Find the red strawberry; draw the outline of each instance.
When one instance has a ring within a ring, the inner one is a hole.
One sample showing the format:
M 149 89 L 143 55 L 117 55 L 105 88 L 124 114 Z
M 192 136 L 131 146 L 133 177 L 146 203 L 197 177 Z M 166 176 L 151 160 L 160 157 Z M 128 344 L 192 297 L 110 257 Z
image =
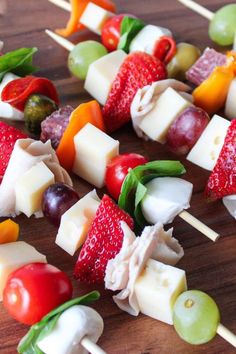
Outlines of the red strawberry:
M 77 279 L 91 283 L 104 281 L 106 267 L 109 260 L 114 258 L 121 249 L 123 241 L 123 233 L 120 225 L 120 221 L 124 221 L 128 224 L 130 228 L 134 228 L 133 219 L 125 212 L 117 206 L 109 196 L 104 195 L 97 212 L 86 240 L 79 255 L 75 268 L 74 274 Z
M 23 133 L 17 129 L 3 122 L 0 122 L 0 184 L 2 180 L 9 162 L 10 158 L 12 152 L 16 141 L 19 139 L 27 138 L 27 135 Z
M 231 124 L 228 129 L 224 144 L 212 173 L 209 178 L 205 192 L 206 196 L 211 199 L 214 200 L 222 198 L 228 195 L 236 194 L 236 119 L 231 122 Z
M 117 76 L 113 83 L 109 96 L 103 110 L 104 119 L 108 132 L 113 132 L 125 124 L 130 120 L 130 107 L 134 97 L 138 89 L 150 84 L 156 81 L 166 79 L 166 70 L 164 64 L 158 59 L 148 54 L 140 52 L 135 52 L 128 55 L 121 67 Z

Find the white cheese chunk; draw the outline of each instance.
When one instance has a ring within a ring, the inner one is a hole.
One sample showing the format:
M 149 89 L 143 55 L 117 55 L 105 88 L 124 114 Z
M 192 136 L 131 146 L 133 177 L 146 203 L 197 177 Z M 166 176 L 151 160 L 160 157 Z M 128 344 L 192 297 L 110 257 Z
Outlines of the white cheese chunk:
M 74 163 L 73 170 L 77 175 L 99 188 L 103 187 L 105 183 L 105 176 L 107 164 L 111 161 L 110 160 L 119 154 L 119 141 L 115 140 L 91 124 L 89 122 L 85 127 L 78 132 L 74 139 L 76 154 Z
M 163 36 L 167 36 L 172 37 L 172 33 L 169 29 L 153 25 L 147 25 L 138 33 L 132 41 L 129 50 L 131 52 L 140 51 L 145 52 L 149 54 L 153 54 L 154 52 L 155 46 L 157 41 Z
M 8 103 L 0 101 L 0 117 L 3 118 L 13 120 L 20 121 L 24 120 L 24 113 L 16 109 Z
M 236 77 L 231 83 L 229 88 L 226 102 L 225 107 L 225 114 L 227 118 L 231 119 L 235 119 L 236 117 L 236 99 L 235 101 L 236 95 Z
M 89 307 L 81 305 L 76 305 L 71 307 L 62 313 L 54 327 L 49 334 L 42 339 L 37 342 L 37 346 L 46 354 L 87 354 L 88 352 L 83 347 L 80 343 L 85 336 L 90 339 L 93 343 L 97 342 L 103 331 L 104 326 L 102 317 L 93 309 Z
M 29 217 L 35 213 L 41 211 L 42 196 L 47 187 L 54 183 L 55 184 L 54 175 L 48 167 L 43 162 L 39 162 L 24 174 L 17 180 L 15 185 L 16 205 L 16 210 L 23 213 Z
M 230 122 L 223 118 L 215 114 L 192 149 L 188 154 L 187 159 L 193 163 L 207 170 L 212 171 L 216 163 L 219 156 L 221 150 L 223 146 L 225 137 L 226 137 L 227 131 L 230 125 Z
M 100 199 L 99 199 L 95 190 L 87 194 L 62 215 L 60 225 L 56 239 L 56 244 L 66 251 L 72 256 L 81 247 L 85 240 L 89 229 L 94 218 L 100 203 Z
M 47 261 L 45 256 L 37 251 L 35 248 L 25 242 L 21 241 L 16 242 L 8 243 L 0 245 L 0 301 L 2 301 L 2 297 L 4 288 L 8 277 L 10 273 L 23 266 L 27 264 L 37 262 L 46 263 Z
M 235 195 L 230 195 L 223 198 L 223 203 L 227 209 L 230 214 L 236 219 L 236 195 L 234 194 Z
M 102 29 L 106 21 L 112 16 L 114 16 L 114 14 L 91 2 L 89 2 L 81 16 L 79 22 L 93 32 L 99 35 L 101 35 Z
M 141 130 L 150 138 L 163 144 L 166 142 L 166 136 L 169 128 L 172 123 L 182 111 L 192 105 L 189 101 L 185 99 L 178 93 L 173 89 L 169 86 L 159 97 L 151 111 L 149 111 L 143 119 L 140 125 Z
M 186 278 L 185 271 L 159 262 L 149 258 L 145 268 L 135 283 L 135 293 L 139 306 L 141 312 L 146 315 L 169 324 L 173 324 L 173 306 L 178 296 L 187 289 Z
M 124 61 L 127 55 L 124 51 L 118 50 L 113 52 L 106 55 L 92 63 L 89 67 L 84 87 L 86 91 L 100 103 L 100 104 L 105 105 L 106 102 L 113 83 L 119 71 L 120 67 Z
M 154 179 L 146 184 L 147 192 L 141 203 L 142 212 L 145 218 L 149 223 L 154 224 L 160 222 L 163 224 L 167 224 L 173 221 L 176 216 L 185 209 L 190 208 L 190 201 L 192 194 L 193 185 L 191 183 L 180 178 L 172 177 L 160 177 Z

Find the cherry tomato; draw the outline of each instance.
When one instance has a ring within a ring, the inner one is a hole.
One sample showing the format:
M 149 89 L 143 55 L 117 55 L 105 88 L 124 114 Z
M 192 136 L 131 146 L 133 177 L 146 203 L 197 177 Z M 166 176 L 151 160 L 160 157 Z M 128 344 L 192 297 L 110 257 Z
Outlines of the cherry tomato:
M 130 168 L 133 168 L 139 165 L 143 165 L 149 161 L 143 156 L 138 154 L 132 153 L 128 154 L 126 154 L 120 155 L 112 159 L 110 163 L 108 164 L 106 172 L 105 180 L 106 186 L 110 195 L 116 200 L 118 200 L 123 182 Z
M 24 266 L 11 273 L 7 281 L 3 294 L 3 304 L 13 318 L 22 323 L 29 325 L 33 325 L 43 318 L 50 311 L 72 298 L 72 285 L 70 280 L 66 274 L 54 266 L 44 263 L 32 263 Z
M 168 64 L 172 58 L 173 58 L 176 53 L 177 49 L 176 48 L 176 43 L 173 38 L 172 38 L 168 36 L 163 36 L 156 42 L 154 52 L 154 56 L 163 62 L 164 64 Z
M 120 15 L 114 16 L 107 20 L 104 25 L 102 29 L 101 39 L 103 44 L 109 51 L 113 51 L 117 49 L 119 43 L 120 37 L 120 35 L 121 23 L 125 15 L 126 14 L 122 14 Z

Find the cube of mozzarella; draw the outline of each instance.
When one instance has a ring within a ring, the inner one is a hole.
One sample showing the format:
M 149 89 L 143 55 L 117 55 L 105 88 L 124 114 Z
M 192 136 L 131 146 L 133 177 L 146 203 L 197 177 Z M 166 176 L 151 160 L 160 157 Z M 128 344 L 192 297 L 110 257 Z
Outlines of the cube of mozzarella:
M 89 67 L 84 87 L 86 91 L 100 103 L 100 104 L 105 105 L 106 102 L 113 83 L 119 71 L 120 67 L 124 61 L 127 55 L 124 51 L 118 50 L 113 52 L 106 55 L 92 63 Z
M 157 41 L 163 36 L 168 36 L 172 37 L 172 34 L 170 30 L 166 28 L 161 27 L 152 25 L 147 25 L 138 33 L 132 41 L 129 49 L 131 53 L 132 52 L 139 51 L 145 52 L 149 54 L 153 54 L 154 52 L 155 46 Z
M 91 2 L 89 2 L 85 9 L 80 18 L 80 23 L 96 34 L 101 35 L 102 28 L 105 23 L 110 17 L 114 16 L 114 14 L 95 4 Z
M 18 179 L 15 186 L 16 204 L 16 210 L 23 213 L 29 217 L 34 214 L 41 211 L 42 198 L 43 194 L 47 187 L 54 183 L 55 183 L 54 175 L 48 167 L 43 162 L 39 162 Z
M 46 263 L 47 261 L 45 256 L 37 251 L 35 248 L 25 242 L 21 241 L 16 241 L 18 242 L 14 242 L 0 245 L 0 301 L 2 301 L 2 297 L 4 288 L 6 284 L 7 279 L 11 272 L 12 272 L 26 264 L 37 262 Z
M 89 122 L 85 127 L 78 132 L 74 139 L 76 154 L 73 169 L 74 173 L 75 173 L 80 177 L 99 188 L 103 187 L 105 183 L 105 178 L 106 168 L 111 159 L 119 154 L 119 141 L 115 140 L 91 124 Z
M 185 99 L 178 93 L 173 89 L 169 87 L 161 94 L 155 105 L 152 110 L 147 113 L 144 117 L 140 125 L 141 130 L 150 138 L 163 144 L 166 142 L 166 136 L 169 128 L 172 123 L 177 117 L 181 112 L 191 105 L 191 103 Z
M 60 225 L 56 239 L 56 244 L 67 252 L 72 256 L 81 247 L 85 240 L 89 229 L 94 218 L 100 203 L 100 200 L 97 195 L 95 190 L 86 195 L 81 199 L 62 215 Z
M 216 163 L 219 156 L 221 150 L 223 146 L 225 137 L 230 124 L 230 122 L 223 118 L 215 114 L 192 149 L 188 154 L 187 159 L 193 163 L 207 170 L 212 171 Z
M 173 307 L 177 298 L 182 292 L 186 291 L 187 287 L 185 271 L 162 263 L 151 259 L 149 259 L 144 270 L 138 278 L 135 284 L 135 293 L 138 303 L 141 312 L 146 315 L 169 324 L 173 324 Z

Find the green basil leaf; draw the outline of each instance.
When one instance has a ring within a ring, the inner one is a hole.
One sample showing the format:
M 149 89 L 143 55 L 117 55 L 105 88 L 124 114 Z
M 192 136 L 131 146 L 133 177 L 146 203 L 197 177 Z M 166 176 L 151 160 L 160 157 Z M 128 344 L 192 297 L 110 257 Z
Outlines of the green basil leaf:
M 129 53 L 129 49 L 131 42 L 138 33 L 144 28 L 145 24 L 144 22 L 136 18 L 132 18 L 127 16 L 125 16 L 122 21 L 121 24 L 121 35 L 120 40 L 118 45 L 118 49 L 122 49 L 123 50 L 127 53 Z
M 21 48 L 7 53 L 1 56 L 0 57 L 0 81 L 1 81 L 5 74 L 9 72 L 11 72 L 17 75 L 22 76 L 28 75 L 32 73 L 37 70 L 37 67 L 36 67 L 32 65 L 33 55 L 37 52 L 37 48 Z
M 119 207 L 128 212 L 131 216 L 135 218 L 139 226 L 145 226 L 144 220 L 139 203 L 140 204 L 142 199 L 140 199 L 145 190 L 140 184 L 144 185 L 153 179 L 158 177 L 173 176 L 178 176 L 184 174 L 186 171 L 183 165 L 178 161 L 155 161 L 149 162 L 143 165 L 138 166 L 130 170 L 125 179 L 122 185 L 121 192 L 118 202 Z M 137 193 L 137 188 L 138 190 L 138 196 Z
M 101 294 L 97 291 L 94 291 L 81 297 L 76 298 L 69 301 L 58 307 L 45 316 L 41 321 L 32 326 L 27 334 L 22 339 L 19 344 L 17 349 L 18 353 L 25 354 L 43 354 L 37 346 L 37 341 L 38 343 L 39 338 L 42 339 L 46 336 L 52 331 L 58 320 L 61 314 L 66 310 L 75 305 L 83 304 L 81 305 L 87 305 L 99 299 Z
M 135 206 L 134 213 L 135 219 L 137 223 L 139 228 L 142 229 L 146 226 L 147 226 L 147 222 L 144 217 L 142 213 L 141 206 L 141 202 L 145 196 L 147 192 L 147 188 L 143 184 L 139 182 L 136 190 L 135 199 Z M 142 230 L 137 230 L 140 231 Z

